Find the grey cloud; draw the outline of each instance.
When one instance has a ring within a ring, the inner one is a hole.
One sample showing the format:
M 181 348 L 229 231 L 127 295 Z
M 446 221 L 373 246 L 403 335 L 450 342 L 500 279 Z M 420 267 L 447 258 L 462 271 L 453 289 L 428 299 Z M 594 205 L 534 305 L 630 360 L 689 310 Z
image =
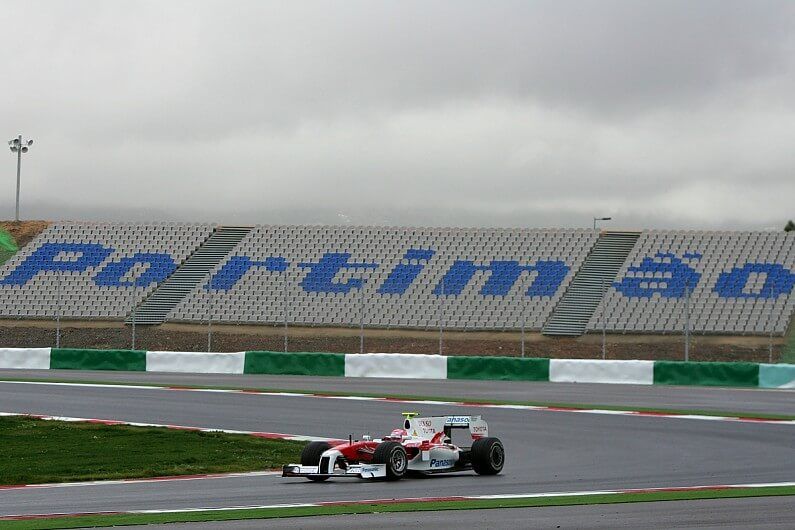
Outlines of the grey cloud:
M 340 222 L 340 212 L 356 223 L 568 226 L 588 224 L 590 215 L 608 211 L 628 226 L 758 227 L 781 224 L 791 215 L 795 70 L 795 4 L 790 2 L 512 1 L 365 2 L 10 2 L 0 26 L 1 68 L 14 83 L 14 95 L 0 100 L 0 120 L 9 137 L 18 130 L 37 138 L 36 147 L 25 160 L 23 198 L 38 217 L 148 217 L 246 222 Z M 0 210 L 10 212 L 13 198 L 3 193 Z

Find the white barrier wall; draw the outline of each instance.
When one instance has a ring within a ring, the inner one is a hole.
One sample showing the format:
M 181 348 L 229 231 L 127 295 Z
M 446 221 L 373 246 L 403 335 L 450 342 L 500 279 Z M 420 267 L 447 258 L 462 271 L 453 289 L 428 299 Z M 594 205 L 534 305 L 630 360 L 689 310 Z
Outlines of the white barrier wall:
M 50 369 L 50 358 L 51 348 L 0 348 L 0 368 L 5 369 Z
M 550 359 L 549 380 L 553 382 L 606 383 L 633 384 L 652 385 L 654 380 L 654 361 L 618 360 L 614 361 L 570 359 Z
M 212 373 L 225 374 L 244 374 L 245 352 L 227 353 L 206 353 L 184 352 L 148 351 L 146 355 L 146 371 L 152 372 Z
M 447 357 L 438 355 L 390 354 L 380 353 L 372 354 L 345 354 L 345 377 L 371 377 L 443 379 L 447 379 Z

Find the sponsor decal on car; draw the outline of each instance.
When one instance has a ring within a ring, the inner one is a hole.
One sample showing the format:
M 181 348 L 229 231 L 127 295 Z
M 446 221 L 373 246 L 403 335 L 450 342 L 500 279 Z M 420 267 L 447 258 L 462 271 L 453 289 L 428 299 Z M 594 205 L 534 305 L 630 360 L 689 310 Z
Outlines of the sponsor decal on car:
M 439 460 L 435 459 L 431 459 L 429 464 L 431 468 L 450 467 L 454 465 L 454 460 L 450 459 Z
M 470 416 L 448 416 L 446 423 L 452 426 L 465 426 L 469 425 L 470 421 Z

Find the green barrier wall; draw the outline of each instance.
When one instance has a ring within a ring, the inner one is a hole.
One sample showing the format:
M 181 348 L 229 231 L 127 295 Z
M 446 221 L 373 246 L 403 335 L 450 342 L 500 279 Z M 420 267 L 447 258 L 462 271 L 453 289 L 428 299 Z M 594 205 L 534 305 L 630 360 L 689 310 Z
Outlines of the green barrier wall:
M 468 357 L 450 356 L 447 361 L 447 379 L 511 380 L 532 381 L 549 381 L 549 359 L 531 358 L 487 357 Z
M 755 363 L 738 362 L 734 363 L 710 362 L 685 362 L 655 361 L 654 366 L 654 384 L 712 386 L 728 386 L 757 387 L 759 382 L 759 365 Z
M 101 350 L 79 349 L 58 349 L 54 348 L 51 350 L 50 369 L 104 370 L 141 371 L 146 371 L 146 352 L 134 350 Z
M 245 352 L 244 374 L 300 375 L 321 376 L 330 376 L 345 377 L 345 355 L 334 353 L 288 352 L 290 353 L 259 351 Z

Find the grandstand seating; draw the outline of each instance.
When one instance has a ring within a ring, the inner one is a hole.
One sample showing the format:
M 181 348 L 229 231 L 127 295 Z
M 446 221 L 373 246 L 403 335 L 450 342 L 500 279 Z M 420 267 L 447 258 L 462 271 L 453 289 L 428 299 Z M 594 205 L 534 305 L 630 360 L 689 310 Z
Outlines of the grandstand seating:
M 60 282 L 60 314 L 62 318 L 89 319 L 121 319 L 127 314 L 179 266 L 212 232 L 213 225 L 176 223 L 140 224 L 60 223 L 51 226 L 0 267 L 0 314 L 7 317 L 52 319 L 59 312 L 58 295 Z
M 434 328 L 442 320 L 446 327 L 464 329 L 500 329 L 521 327 L 522 312 L 528 329 L 540 329 L 598 236 L 593 230 L 459 229 L 317 226 L 259 226 L 249 233 L 226 261 L 216 268 L 212 294 L 205 288 L 197 289 L 169 314 L 169 320 L 199 321 L 205 318 L 212 303 L 214 318 L 221 321 L 279 323 L 285 319 L 294 324 L 358 325 L 363 312 L 366 327 Z M 493 267 L 491 275 L 483 269 Z M 361 280 L 365 288 L 357 288 Z
M 605 329 L 612 332 L 682 333 L 685 327 L 686 300 L 689 295 L 691 329 L 701 333 L 783 334 L 795 309 L 795 234 L 780 232 L 645 231 L 641 236 L 614 283 L 589 321 L 588 330 Z
M 178 268 L 191 281 L 180 281 L 183 290 L 161 310 L 169 322 L 203 322 L 210 311 L 215 322 L 313 325 L 356 326 L 380 327 L 433 329 L 442 322 L 447 329 L 517 329 L 540 330 L 551 322 L 553 310 L 568 314 L 572 311 L 560 303 L 565 294 L 575 307 L 583 299 L 571 283 L 578 271 L 590 298 L 601 299 L 601 288 L 625 260 L 603 300 L 579 315 L 591 333 L 604 327 L 618 333 L 682 333 L 685 323 L 685 299 L 689 299 L 692 332 L 724 334 L 784 334 L 795 309 L 795 233 L 757 232 L 644 231 L 617 259 L 608 260 L 593 251 L 601 235 L 594 230 L 421 228 L 321 226 L 260 226 L 244 230 L 224 248 L 213 250 L 208 238 L 223 235 L 213 225 L 169 223 L 143 224 L 60 223 L 51 226 L 0 267 L 0 318 L 55 318 L 60 280 L 61 318 L 122 320 L 136 307 L 173 293 L 166 281 Z M 205 268 L 181 267 L 190 256 Z M 598 278 L 596 290 L 584 280 Z M 208 262 L 203 254 L 218 254 Z

